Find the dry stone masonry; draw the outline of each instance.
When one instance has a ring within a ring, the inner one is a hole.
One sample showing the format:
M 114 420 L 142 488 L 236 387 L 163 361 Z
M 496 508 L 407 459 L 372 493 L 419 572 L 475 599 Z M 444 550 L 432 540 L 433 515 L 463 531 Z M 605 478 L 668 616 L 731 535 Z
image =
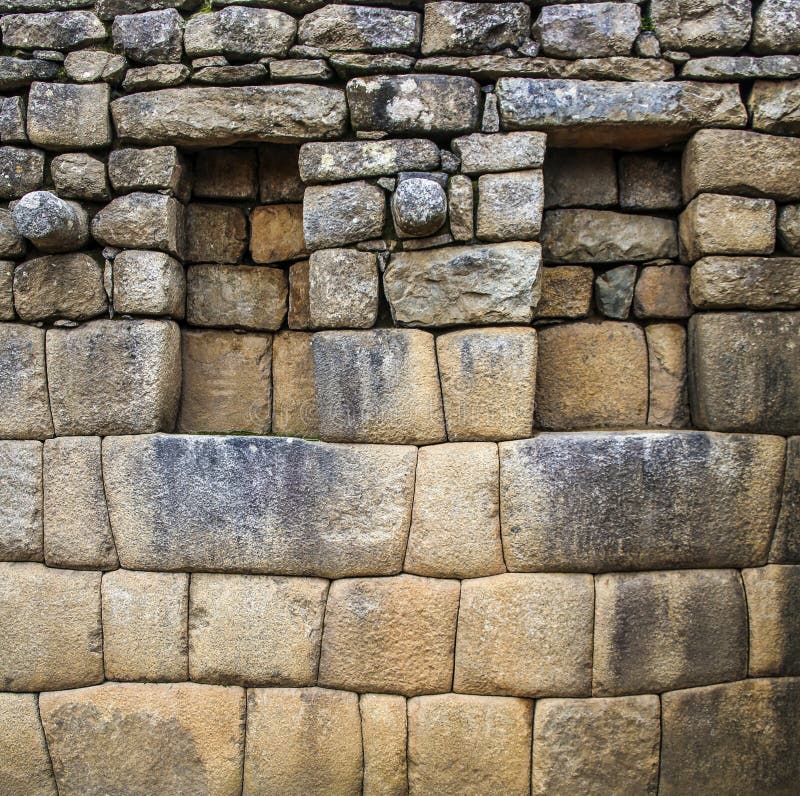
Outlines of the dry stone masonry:
M 767 796 L 800 791 L 800 2 L 794 0 L 662 0 L 486 2 L 467 0 L 0 0 L 0 795 L 389 796 L 620 794 Z

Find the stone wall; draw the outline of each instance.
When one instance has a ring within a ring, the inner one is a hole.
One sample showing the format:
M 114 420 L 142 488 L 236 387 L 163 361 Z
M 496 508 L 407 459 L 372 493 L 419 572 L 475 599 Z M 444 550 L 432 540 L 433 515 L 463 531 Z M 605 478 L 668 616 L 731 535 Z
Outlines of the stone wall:
M 313 0 L 34 0 L 0 0 L 0 728 L 0 794 L 143 794 L 791 794 L 800 781 L 800 8 L 796 0 L 679 0 L 582 3 L 387 2 L 327 5 Z

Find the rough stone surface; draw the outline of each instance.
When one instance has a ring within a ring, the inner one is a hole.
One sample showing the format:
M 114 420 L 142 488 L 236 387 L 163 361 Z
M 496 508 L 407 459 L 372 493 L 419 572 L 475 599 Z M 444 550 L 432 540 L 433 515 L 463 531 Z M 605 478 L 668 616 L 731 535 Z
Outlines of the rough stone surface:
M 101 471 L 101 440 L 97 437 L 63 437 L 46 440 L 43 453 L 43 503 L 44 559 L 48 566 L 101 569 L 113 569 L 119 565 L 107 511 Z
M 251 796 L 264 793 L 307 794 L 335 794 L 343 796 L 359 796 L 361 789 L 363 755 L 358 694 L 321 688 L 271 688 L 249 690 L 247 717 L 247 747 L 244 766 L 244 794 Z
M 58 796 L 38 709 L 36 694 L 20 694 L 0 693 L 0 721 L 4 729 L 4 742 L 0 760 L 0 779 L 6 794 L 24 793 L 30 796 Z
M 0 441 L 0 472 L 4 486 L 0 499 L 0 557 L 7 561 L 42 561 L 42 446 L 38 441 L 20 441 Z
M 447 216 L 447 198 L 443 187 L 434 180 L 421 177 L 411 177 L 401 181 L 391 196 L 391 210 L 395 229 L 400 237 L 425 237 L 435 234 L 442 226 Z
M 187 683 L 169 684 L 107 683 L 93 688 L 42 695 L 40 709 L 60 795 L 64 796 L 119 791 L 134 794 L 185 791 L 233 796 L 241 791 L 245 709 L 243 689 L 234 687 L 224 688 Z
M 186 207 L 185 220 L 185 260 L 189 262 L 212 263 L 237 263 L 244 254 L 248 239 L 247 217 L 241 208 L 225 205 L 191 203 Z
M 85 245 L 89 236 L 88 216 L 85 209 L 78 203 L 61 199 L 49 191 L 36 191 L 26 194 L 16 203 L 12 211 L 12 217 L 18 233 L 32 242 L 41 252 L 63 252 L 78 249 Z
M 692 304 L 699 309 L 734 309 L 739 308 L 762 310 L 800 307 L 800 258 L 707 257 L 698 261 L 691 269 L 690 291 Z
M 423 447 L 418 453 L 413 510 L 404 570 L 414 574 L 433 577 L 469 578 L 497 574 L 505 570 L 501 545 L 497 486 L 499 474 L 496 445 L 490 443 L 450 444 Z
M 137 14 L 117 16 L 113 22 L 112 31 L 114 47 L 133 61 L 144 64 L 176 63 L 180 61 L 183 54 L 183 19 L 175 9 L 164 9 Z
M 273 401 L 272 432 L 279 435 L 318 438 L 319 432 L 313 372 L 312 335 L 304 332 L 284 331 L 275 335 L 273 339 L 273 360 L 272 379 Z
M 706 313 L 693 316 L 689 324 L 689 350 L 690 398 L 694 423 L 699 427 L 722 431 L 735 431 L 791 435 L 800 432 L 800 313 L 777 312 L 763 313 Z
M 259 147 L 259 190 L 260 200 L 265 203 L 286 202 L 299 202 L 303 200 L 304 184 L 300 177 L 298 161 L 300 148 L 296 145 L 286 144 L 270 144 Z
M 273 263 L 296 259 L 305 255 L 307 251 L 303 230 L 303 206 L 299 204 L 273 204 L 253 208 L 250 217 L 250 247 L 254 263 Z M 241 232 L 246 238 L 246 228 Z
M 652 0 L 650 10 L 655 31 L 661 44 L 665 49 L 684 51 L 694 54 L 737 52 L 747 44 L 751 30 L 751 4 L 746 0 L 727 0 L 723 3 L 716 0 Z
M 360 252 L 350 249 L 325 249 L 311 253 L 308 272 L 309 320 L 311 328 L 368 328 L 374 325 L 378 313 L 379 301 L 379 278 L 375 255 L 368 252 Z
M 58 65 L 53 62 L 36 59 L 25 59 L 5 55 L 0 57 L 0 85 L 3 91 L 26 88 L 34 81 L 49 81 L 55 79 L 58 71 Z
M 800 760 L 794 740 L 800 730 L 800 679 L 757 679 L 667 693 L 662 696 L 662 723 L 663 729 L 659 792 L 664 796 L 712 791 L 721 796 L 739 796 L 743 794 L 792 793 L 800 775 Z
M 778 214 L 777 229 L 778 242 L 787 252 L 793 255 L 800 256 L 800 204 L 786 205 L 781 208 Z
M 752 127 L 756 130 L 778 134 L 797 135 L 800 131 L 800 113 L 798 109 L 798 96 L 800 96 L 800 80 L 788 81 L 759 81 L 754 84 L 749 97 L 748 108 L 752 117 Z
M 180 387 L 180 335 L 178 327 L 173 322 L 152 320 L 98 320 L 73 329 L 54 328 L 47 332 L 47 372 L 55 430 L 59 436 L 94 434 L 98 435 L 143 433 L 173 429 L 177 412 Z
M 110 91 L 106 83 L 77 85 L 71 84 L 34 82 L 31 86 L 27 110 L 27 132 L 31 142 L 44 148 L 57 150 L 94 149 L 106 147 L 111 143 L 111 126 L 108 114 Z
M 461 158 L 461 171 L 466 174 L 477 174 L 539 168 L 544 161 L 546 136 L 542 133 L 530 132 L 519 132 L 500 134 L 473 134 L 452 140 L 453 151 Z
M 462 242 L 471 240 L 474 235 L 474 190 L 472 181 L 466 175 L 454 175 L 449 179 L 448 190 L 449 222 L 450 232 L 454 240 Z
M 101 81 L 113 84 L 119 83 L 127 67 L 127 61 L 123 56 L 100 50 L 79 50 L 68 53 L 64 61 L 64 68 L 68 77 L 72 80 L 79 83 L 90 83 Z
M 18 143 L 23 144 L 28 142 L 25 126 L 25 101 L 20 97 L 13 96 L 0 99 L 0 142 L 13 144 Z
M 363 796 L 388 796 L 392 794 L 407 794 L 407 714 L 406 701 L 402 696 L 377 694 L 362 694 L 359 700 L 363 746 Z
M 753 21 L 753 32 L 750 48 L 757 53 L 788 53 L 800 51 L 800 12 L 792 0 L 765 0 L 754 10 Z
M 351 690 L 398 693 L 409 696 L 450 690 L 451 685 L 459 595 L 459 581 L 401 575 L 394 578 L 336 580 L 331 584 L 326 611 L 319 674 L 320 685 Z
M 609 150 L 591 149 L 586 150 L 566 149 L 550 149 L 544 161 L 544 174 L 545 207 L 611 207 L 618 203 L 617 176 L 613 153 Z
M 598 309 L 602 315 L 610 319 L 624 320 L 628 317 L 633 299 L 637 269 L 635 265 L 621 265 L 607 270 L 598 275 L 595 280 L 595 296 Z
M 11 321 L 15 319 L 15 314 L 13 300 L 13 276 L 16 265 L 13 261 L 5 260 L 0 260 L 0 320 L 5 321 Z
M 11 211 L 4 209 L 0 209 L 0 256 L 7 257 L 19 257 L 24 254 L 26 246 L 24 238 L 20 235 L 16 227 Z
M 668 428 L 684 428 L 690 426 L 688 399 L 686 353 L 686 330 L 682 325 L 673 323 L 655 323 L 646 325 L 645 330 L 649 362 L 649 401 L 647 422 L 649 426 Z
M 104 475 L 111 521 L 123 567 L 175 570 L 266 573 L 328 577 L 394 574 L 401 569 L 410 517 L 416 450 L 410 447 L 344 446 L 280 438 L 157 435 L 145 437 L 113 438 L 104 442 Z
M 108 679 L 124 681 L 167 682 L 183 681 L 187 679 L 187 616 L 189 608 L 189 576 L 183 573 L 139 572 L 120 569 L 104 574 L 102 584 L 103 638 L 105 672 Z
M 770 556 L 770 562 L 785 563 L 800 563 L 800 504 L 800 437 L 791 437 L 787 442 L 786 466 L 784 476 L 783 494 Z
M 529 323 L 540 296 L 541 248 L 537 243 L 517 242 L 449 247 L 431 251 L 397 253 L 391 256 L 384 277 L 384 287 L 396 324 L 412 326 L 447 326 L 460 324 Z
M 477 236 L 484 240 L 494 241 L 517 240 L 529 240 L 534 238 L 540 233 L 544 200 L 544 185 L 541 171 L 521 171 L 503 174 L 483 174 L 478 181 Z
M 396 9 L 367 7 L 356 5 L 327 5 L 304 16 L 298 27 L 298 41 L 302 44 L 339 51 L 381 52 L 385 51 L 400 52 L 414 52 L 419 43 L 420 33 L 420 15 L 415 12 Z
M 108 168 L 110 180 L 115 190 L 119 193 L 141 190 L 157 191 L 175 196 L 182 201 L 187 198 L 189 177 L 187 164 L 177 149 L 171 146 L 161 146 L 148 149 L 129 149 L 125 148 L 112 151 L 109 155 Z
M 89 201 L 106 201 L 110 197 L 106 175 L 105 165 L 103 161 L 85 153 L 70 153 L 57 156 L 51 161 L 51 175 L 59 196 L 67 198 L 82 199 Z
M 511 571 L 603 571 L 703 567 L 753 566 L 766 561 L 773 523 L 777 514 L 785 446 L 782 439 L 768 436 L 728 435 L 689 431 L 685 432 L 589 432 L 582 434 L 542 434 L 531 440 L 501 443 L 501 514 L 506 562 Z
M 5 47 L 29 50 L 45 49 L 60 50 L 70 50 L 105 41 L 106 33 L 104 26 L 93 12 L 82 11 L 58 11 L 40 14 L 10 14 L 3 17 L 1 22 L 3 43 Z
M 100 611 L 100 573 L 52 569 L 38 563 L 0 563 L 0 620 L 4 629 L 4 643 L 0 651 L 0 689 L 10 691 L 44 691 L 89 685 L 103 681 L 101 616 Z
M 386 203 L 383 189 L 364 181 L 357 181 L 330 186 L 312 186 L 306 189 L 303 204 L 303 232 L 307 247 L 311 250 L 340 246 L 381 236 L 386 216 Z
M 580 318 L 590 314 L 594 274 L 592 268 L 577 266 L 550 266 L 542 269 L 541 286 L 541 296 L 533 316 L 538 319 L 573 318 Z
M 613 698 L 577 699 L 545 699 L 537 702 L 533 727 L 533 743 L 532 792 L 533 796 L 546 796 L 551 793 L 565 793 L 574 789 L 591 796 L 610 793 L 655 793 L 658 785 L 660 739 L 660 707 L 657 695 Z
M 121 314 L 167 316 L 177 319 L 183 319 L 186 290 L 186 280 L 182 264 L 163 252 L 127 250 L 119 253 L 113 260 L 112 273 L 112 288 L 113 304 L 115 311 Z
M 0 148 L 0 199 L 12 199 L 19 198 L 32 191 L 38 191 L 43 187 L 45 157 L 42 151 L 34 149 L 25 149 L 18 147 L 5 146 Z
M 685 79 L 720 81 L 795 78 L 800 76 L 800 57 L 793 55 L 768 55 L 762 57 L 744 55 L 740 56 L 711 56 L 703 58 L 694 58 L 683 65 L 680 76 Z
M 469 796 L 491 793 L 502 793 L 511 796 L 527 796 L 530 792 L 531 731 L 533 704 L 528 700 L 513 698 L 443 694 L 412 698 L 408 703 L 408 724 L 409 792 L 414 796 L 431 793 L 448 794 L 460 793 Z
M 681 177 L 680 162 L 677 158 L 654 155 L 631 154 L 620 157 L 618 165 L 619 177 L 619 202 L 622 209 L 638 211 L 672 211 L 680 209 L 682 205 L 681 194 Z M 701 130 L 692 140 L 697 140 Z
M 463 581 L 459 613 L 453 690 L 459 692 L 501 695 L 538 697 L 558 695 L 569 696 L 589 696 L 591 692 L 592 634 L 594 607 L 594 588 L 591 576 L 570 574 L 509 574 Z
M 655 319 L 680 319 L 689 317 L 693 311 L 689 299 L 689 268 L 682 265 L 665 264 L 648 266 L 642 269 L 636 284 L 634 300 L 634 312 L 638 318 Z

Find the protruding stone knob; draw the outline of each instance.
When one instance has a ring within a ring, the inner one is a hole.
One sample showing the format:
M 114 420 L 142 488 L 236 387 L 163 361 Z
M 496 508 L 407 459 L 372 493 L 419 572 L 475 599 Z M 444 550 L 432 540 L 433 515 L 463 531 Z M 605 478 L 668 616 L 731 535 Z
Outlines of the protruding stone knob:
M 20 234 L 31 241 L 36 247 L 45 252 L 61 252 L 79 249 L 86 243 L 89 234 L 87 213 L 78 203 L 64 200 L 47 191 L 34 191 L 24 195 L 14 207 L 12 211 L 12 217 Z
M 447 214 L 447 202 L 444 189 L 432 179 L 411 177 L 400 182 L 392 197 L 391 204 L 392 213 L 396 229 L 401 235 L 409 237 L 420 237 L 432 235 L 443 225 Z

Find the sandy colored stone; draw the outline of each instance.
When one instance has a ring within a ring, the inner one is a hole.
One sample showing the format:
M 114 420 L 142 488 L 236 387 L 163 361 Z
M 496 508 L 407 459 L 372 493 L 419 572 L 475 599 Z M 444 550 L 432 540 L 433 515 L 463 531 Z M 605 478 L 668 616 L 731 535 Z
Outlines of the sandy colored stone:
M 433 335 L 419 330 L 378 329 L 369 331 L 330 331 L 315 334 L 312 343 L 315 391 L 321 438 L 328 441 L 405 444 L 430 444 L 444 441 L 446 437 Z
M 744 678 L 747 674 L 747 610 L 741 578 L 736 570 L 682 570 L 684 571 L 631 573 L 599 575 L 596 579 L 596 610 L 593 676 L 593 695 L 612 696 L 634 693 L 658 692 Z
M 309 258 L 308 282 L 309 326 L 316 329 L 333 328 L 371 328 L 375 323 L 379 308 L 379 274 L 375 255 L 369 252 L 361 252 L 350 249 L 327 249 L 313 252 Z
M 78 569 L 113 569 L 119 565 L 108 516 L 102 478 L 101 457 L 101 441 L 99 437 L 61 437 L 46 440 L 43 453 L 44 492 L 43 497 L 44 535 L 44 559 L 48 566 L 66 567 Z
M 459 613 L 453 690 L 464 693 L 534 697 L 553 696 L 587 696 L 591 694 L 592 633 L 594 606 L 594 586 L 590 575 L 560 574 L 509 574 L 463 581 Z
M 690 425 L 688 398 L 686 355 L 686 329 L 679 324 L 660 323 L 646 325 L 645 330 L 649 362 L 649 400 L 647 425 L 665 428 L 684 428 Z
M 575 699 L 546 699 L 537 701 L 533 729 L 532 795 L 545 796 L 554 793 L 579 792 L 588 796 L 600 796 L 604 794 L 651 794 L 656 792 L 658 783 L 660 740 L 660 705 L 657 695 L 613 698 Z
M 15 262 L 7 260 L 0 260 L 0 321 L 13 321 L 15 318 L 15 313 L 13 299 L 13 276 L 16 266 Z
M 232 265 L 193 265 L 187 269 L 187 322 L 198 326 L 229 327 L 260 331 L 279 329 L 286 315 L 288 291 L 288 280 L 284 270 L 260 266 Z
M 497 447 L 490 443 L 450 443 L 422 448 L 418 452 L 413 512 L 404 568 L 408 572 L 423 576 L 465 578 L 497 574 L 505 570 L 501 545 L 497 488 L 498 470 Z
M 241 334 L 227 331 L 183 329 L 181 337 L 182 369 L 182 396 L 177 430 L 182 433 L 269 433 L 271 421 L 271 387 L 272 339 L 271 335 Z
M 735 431 L 792 435 L 800 432 L 800 313 L 796 312 L 742 313 L 698 313 L 689 322 L 689 382 L 692 416 L 695 426 L 721 431 Z
M 682 205 L 680 160 L 672 156 L 637 154 L 621 155 L 618 165 L 620 205 L 622 209 L 640 211 L 672 211 L 681 209 Z
M 406 700 L 403 696 L 379 694 L 361 694 L 359 701 L 364 759 L 363 796 L 406 796 L 408 792 L 407 773 L 407 715 Z
M 329 793 L 338 796 L 359 796 L 361 791 L 363 759 L 358 694 L 319 688 L 272 688 L 248 690 L 247 744 L 244 768 L 243 796 L 259 796 L 270 792 L 287 796 L 324 796 Z
M 100 608 L 100 573 L 52 569 L 36 563 L 0 563 L 0 624 L 3 628 L 4 642 L 0 649 L 0 690 L 17 691 L 42 691 L 91 685 L 103 681 L 101 613 Z
M 0 493 L 0 559 L 8 561 L 42 561 L 42 446 L 40 442 L 20 440 L 16 441 L 0 441 L 0 480 L 4 484 Z
M 531 729 L 534 703 L 524 699 L 453 694 L 414 697 L 408 703 L 409 787 L 410 796 L 422 796 L 435 793 L 444 796 L 480 796 L 491 793 L 502 793 L 511 796 L 527 796 L 530 791 Z
M 498 174 L 484 174 L 478 178 L 477 235 L 481 239 L 491 241 L 520 240 L 531 240 L 538 235 L 541 227 L 544 193 L 542 173 L 539 169 Z
M 800 306 L 800 258 L 776 257 L 765 258 L 753 257 L 707 257 L 696 262 L 690 272 L 690 294 L 693 305 L 699 309 L 735 309 L 740 308 L 757 310 L 780 309 L 791 309 Z
M 249 575 L 193 574 L 192 578 L 191 599 L 189 610 L 189 677 L 195 681 L 225 684 L 299 686 L 314 685 L 316 678 L 328 582 L 317 578 L 292 578 Z
M 250 216 L 251 231 L 250 246 L 253 259 L 256 263 L 275 263 L 299 258 L 306 254 L 307 250 L 303 234 L 303 204 L 275 204 L 255 207 Z
M 757 80 L 752 87 L 747 104 L 752 118 L 752 125 L 755 130 L 771 133 L 787 135 L 796 135 L 800 129 L 800 113 L 798 113 L 798 96 L 800 96 L 800 80 Z
M 437 356 L 441 381 L 448 438 L 452 441 L 512 439 L 531 436 L 536 385 L 537 338 L 535 329 L 523 327 L 482 328 L 473 330 L 468 329 L 440 335 L 436 340 Z
M 401 570 L 410 519 L 416 450 L 412 447 L 336 445 L 277 437 L 156 435 L 106 438 L 103 445 L 104 477 L 111 521 L 122 565 L 129 568 L 192 571 L 244 572 L 329 577 L 394 574 Z
M 689 268 L 682 265 L 665 264 L 648 266 L 641 269 L 636 285 L 633 306 L 637 318 L 656 319 L 682 319 L 691 316 L 692 308 L 689 299 Z
M 448 204 L 450 233 L 455 241 L 470 241 L 474 235 L 474 192 L 472 180 L 464 175 L 452 175 L 448 184 Z
M 0 324 L 0 437 L 8 439 L 45 438 L 53 435 L 53 423 L 50 412 L 45 364 L 45 330 L 20 324 Z
M 544 176 L 545 207 L 611 207 L 618 203 L 617 175 L 613 152 L 607 149 L 549 149 L 544 160 L 543 172 Z
M 465 174 L 495 173 L 523 169 L 534 169 L 542 167 L 545 157 L 546 135 L 536 132 L 515 132 L 517 133 L 487 134 L 476 133 L 455 139 L 451 142 L 452 149 L 461 159 L 461 171 Z
M 287 317 L 287 324 L 290 329 L 297 330 L 306 330 L 310 328 L 309 285 L 309 277 L 310 263 L 308 259 L 292 264 L 289 269 L 289 305 Z
M 770 563 L 800 563 L 800 437 L 792 437 L 787 440 L 786 459 L 781 504 L 769 558 Z
M 163 252 L 127 250 L 121 252 L 114 258 L 111 270 L 113 303 L 115 311 L 121 314 L 168 316 L 178 320 L 183 319 L 185 313 L 186 279 L 182 264 Z
M 234 796 L 241 791 L 245 708 L 243 689 L 233 687 L 225 688 L 188 683 L 166 684 L 107 683 L 97 687 L 42 695 L 39 704 L 60 796 L 120 792 L 134 796 L 156 793 L 205 793 L 216 796 Z
M 754 677 L 777 675 L 800 675 L 800 566 L 769 565 L 765 567 L 743 570 L 742 575 L 746 592 L 750 636 L 749 651 L 749 676 Z
M 170 682 L 186 680 L 188 671 L 187 652 L 188 645 L 187 624 L 189 584 L 189 575 L 184 573 L 141 572 L 119 569 L 103 575 L 102 590 L 103 638 L 105 673 L 108 680 Z
M 679 217 L 679 239 L 682 260 L 692 262 L 708 255 L 722 254 L 733 255 L 748 255 L 771 254 L 775 247 L 776 225 L 776 209 L 774 200 L 704 193 L 694 198 Z
M 662 696 L 662 747 L 659 792 L 662 796 L 677 796 L 689 793 L 713 793 L 719 796 L 759 796 L 766 793 L 792 794 L 800 777 L 800 760 L 796 740 L 800 731 L 800 678 L 786 679 L 755 679 L 667 693 Z
M 109 155 L 108 166 L 109 178 L 116 192 L 121 193 L 140 190 L 157 190 L 176 197 L 182 201 L 187 201 L 191 184 L 191 177 L 189 165 L 177 148 L 169 145 L 144 149 L 124 148 L 113 150 Z
M 210 263 L 238 263 L 245 253 L 248 237 L 247 219 L 243 209 L 234 206 L 192 203 L 186 207 L 186 243 L 185 260 L 189 262 Z
M 180 333 L 176 324 L 170 321 L 146 320 L 97 320 L 73 329 L 54 328 L 47 331 L 47 349 L 48 379 L 54 424 L 58 435 L 145 433 L 173 429 L 177 412 L 180 387 Z
M 382 236 L 386 215 L 386 194 L 379 186 L 361 180 L 330 185 L 317 185 L 306 188 L 302 208 L 303 235 L 309 250 L 338 247 Z
M 312 334 L 303 332 L 285 331 L 274 335 L 272 355 L 273 359 L 272 378 L 273 400 L 272 431 L 276 434 L 297 437 L 319 437 L 313 370 Z
M 535 319 L 580 318 L 590 314 L 594 275 L 592 267 L 572 266 L 550 266 L 542 269 L 541 284 L 541 297 L 534 313 Z
M 647 350 L 643 329 L 631 323 L 603 321 L 556 325 L 539 330 L 536 397 L 535 402 L 535 427 L 550 429 L 571 429 L 593 427 L 637 427 L 645 424 L 648 398 L 648 371 Z
M 20 694 L 0 693 L 0 724 L 3 728 L 3 744 L 0 753 L 0 795 L 5 796 L 16 796 L 23 793 L 27 796 L 58 796 L 38 710 L 36 694 Z
M 319 674 L 320 685 L 351 690 L 399 693 L 407 696 L 450 690 L 459 599 L 459 581 L 416 577 L 412 575 L 400 575 L 392 578 L 360 578 L 335 581 L 331 584 L 326 611 Z
M 211 149 L 200 152 L 195 159 L 193 178 L 193 196 L 201 198 L 241 200 L 255 200 L 258 193 L 258 164 L 257 151 L 253 149 Z
M 784 462 L 785 443 L 782 438 L 759 435 L 730 435 L 690 431 L 682 432 L 595 432 L 579 434 L 540 434 L 532 440 L 500 443 L 500 473 L 501 517 L 507 566 L 512 571 L 590 572 L 698 567 L 739 567 L 765 564 L 778 506 Z
M 693 54 L 724 52 L 737 52 L 747 45 L 751 30 L 751 6 L 747 0 L 674 0 L 653 0 L 651 8 L 652 24 L 662 46 L 666 49 L 687 51 Z

